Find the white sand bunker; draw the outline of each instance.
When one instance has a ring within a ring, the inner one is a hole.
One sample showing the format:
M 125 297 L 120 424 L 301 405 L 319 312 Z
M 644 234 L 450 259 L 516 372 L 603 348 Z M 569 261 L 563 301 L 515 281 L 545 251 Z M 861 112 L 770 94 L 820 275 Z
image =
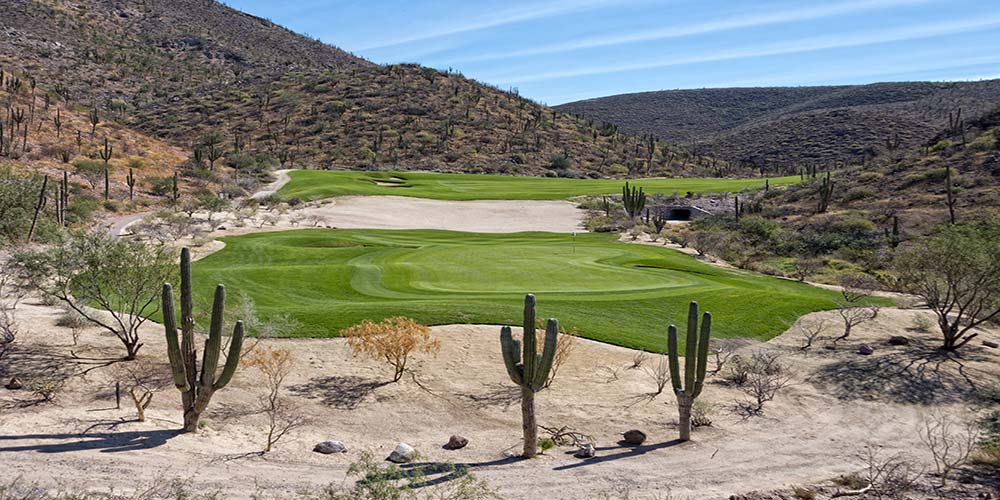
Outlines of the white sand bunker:
M 340 228 L 407 229 L 434 229 L 494 233 L 533 231 L 566 232 L 580 231 L 584 212 L 568 201 L 481 200 L 469 201 L 452 201 L 390 196 L 351 196 L 335 198 L 331 203 L 306 208 L 309 214 L 320 217 L 325 225 Z

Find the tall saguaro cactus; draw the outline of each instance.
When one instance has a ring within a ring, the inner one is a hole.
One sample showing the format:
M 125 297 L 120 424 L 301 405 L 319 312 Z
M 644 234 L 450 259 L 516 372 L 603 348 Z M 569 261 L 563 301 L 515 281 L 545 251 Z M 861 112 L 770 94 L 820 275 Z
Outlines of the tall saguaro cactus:
M 537 453 L 537 424 L 534 401 L 535 393 L 543 389 L 553 364 L 558 340 L 558 323 L 556 319 L 549 319 L 546 326 L 542 353 L 537 352 L 535 320 L 535 295 L 527 294 L 524 301 L 523 334 L 523 343 L 513 338 L 511 327 L 502 327 L 500 340 L 504 362 L 509 376 L 513 382 L 521 387 L 522 424 L 524 441 L 523 456 L 532 459 Z
M 697 302 L 691 301 L 689 308 L 686 343 L 685 349 L 684 378 L 680 377 L 679 362 L 679 356 L 677 337 L 677 327 L 671 324 L 668 329 L 668 345 L 669 367 L 673 389 L 678 401 L 679 415 L 679 440 L 684 441 L 690 440 L 691 424 L 691 409 L 694 401 L 701 393 L 706 373 L 708 351 L 711 328 L 711 313 L 705 312 L 702 317 L 701 326 L 699 335 L 698 314 L 699 310 Z
M 226 386 L 232 378 L 239 363 L 244 335 L 243 321 L 236 322 L 230 343 L 229 350 L 222 373 L 216 378 L 222 342 L 222 333 L 225 303 L 225 286 L 220 284 L 216 287 L 211 317 L 209 336 L 205 344 L 200 375 L 197 366 L 197 354 L 195 346 L 190 251 L 184 247 L 181 254 L 181 338 L 179 342 L 177 333 L 173 291 L 169 283 L 163 285 L 162 296 L 162 307 L 169 360 L 175 385 L 181 391 L 183 408 L 183 432 L 196 432 L 201 413 L 206 409 L 214 392 Z
M 628 182 L 626 182 L 622 190 L 623 206 L 628 216 L 633 219 L 640 214 L 645 206 L 646 199 L 646 195 L 641 187 L 630 187 Z

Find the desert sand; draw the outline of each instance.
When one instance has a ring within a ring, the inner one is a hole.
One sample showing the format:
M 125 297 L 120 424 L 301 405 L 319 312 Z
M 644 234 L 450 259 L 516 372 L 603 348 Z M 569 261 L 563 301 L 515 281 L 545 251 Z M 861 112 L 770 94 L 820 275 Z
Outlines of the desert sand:
M 655 386 L 645 369 L 657 363 L 651 355 L 642 368 L 632 369 L 633 351 L 582 339 L 550 389 L 537 397 L 542 426 L 567 426 L 596 438 L 598 457 L 586 461 L 572 457 L 573 447 L 559 447 L 528 462 L 508 456 L 520 446 L 519 394 L 505 374 L 499 350 L 498 327 L 477 325 L 434 327 L 443 347 L 437 356 L 415 355 L 410 376 L 391 384 L 391 371 L 377 361 L 353 357 L 342 339 L 266 340 L 265 345 L 289 349 L 296 363 L 285 390 L 312 423 L 292 433 L 265 457 L 241 455 L 260 450 L 265 428 L 262 416 L 252 414 L 262 390 L 252 370 L 242 369 L 230 386 L 217 393 L 206 417 L 207 425 L 198 435 L 179 435 L 178 393 L 171 387 L 155 396 L 145 423 L 138 423 L 126 397 L 121 409 L 114 409 L 113 388 L 106 365 L 122 353 L 117 340 L 88 328 L 73 347 L 68 329 L 55 326 L 59 309 L 28 300 L 18 313 L 27 330 L 10 365 L 10 372 L 28 380 L 39 372 L 74 374 L 55 403 L 33 404 L 27 391 L 0 391 L 4 416 L 0 425 L 0 457 L 11 476 L 48 486 L 73 485 L 99 491 L 123 491 L 176 477 L 190 480 L 198 491 L 219 491 L 244 498 L 258 491 L 282 495 L 343 481 L 348 465 L 367 449 L 382 459 L 400 441 L 416 446 L 424 462 L 468 463 L 506 498 L 594 498 L 604 493 L 642 495 L 670 492 L 689 498 L 722 498 L 735 493 L 817 483 L 861 467 L 853 458 L 867 442 L 929 462 L 915 430 L 926 402 L 957 411 L 961 404 L 956 395 L 971 389 L 955 363 L 936 356 L 934 335 L 905 330 L 922 311 L 887 309 L 831 351 L 821 341 L 811 351 L 801 352 L 796 332 L 791 331 L 765 344 L 745 342 L 743 352 L 759 348 L 779 351 L 794 380 L 758 417 L 746 419 L 729 410 L 743 395 L 712 377 L 701 397 L 715 406 L 712 426 L 695 429 L 693 442 L 676 444 L 676 406 L 672 394 L 648 395 Z M 979 381 L 996 380 L 1000 355 L 971 343 L 962 362 L 964 375 Z M 162 328 L 147 323 L 141 360 L 161 364 L 165 358 Z M 619 446 L 620 433 L 635 427 L 650 434 L 646 445 L 634 448 Z M 348 454 L 324 456 L 310 451 L 317 442 L 332 439 L 347 443 Z M 453 452 L 440 448 L 453 433 L 469 438 L 470 446 Z M 889 346 L 884 341 L 890 334 L 905 334 L 914 341 L 910 346 Z M 875 346 L 874 356 L 856 354 L 860 342 Z M 812 314 L 832 318 L 834 312 Z M 837 333 L 831 320 L 829 335 Z

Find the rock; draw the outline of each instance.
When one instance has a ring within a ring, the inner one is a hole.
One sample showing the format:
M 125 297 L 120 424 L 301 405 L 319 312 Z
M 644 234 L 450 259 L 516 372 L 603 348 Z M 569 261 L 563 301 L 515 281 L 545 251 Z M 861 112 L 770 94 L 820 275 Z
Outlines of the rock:
M 858 349 L 858 353 L 862 355 L 870 355 L 874 353 L 874 349 L 870 346 L 866 344 L 862 344 Z
M 1000 347 L 1000 346 L 997 342 L 986 340 L 985 339 L 982 343 L 984 346 L 995 349 L 999 347 Z
M 398 464 L 411 462 L 416 457 L 416 450 L 411 446 L 405 443 L 399 443 L 386 460 Z
M 647 436 L 643 431 L 639 430 L 631 430 L 624 433 L 623 435 L 625 443 L 634 446 L 643 444 Z
M 596 452 L 595 447 L 591 444 L 587 444 L 582 446 L 574 456 L 578 458 L 591 458 L 595 456 Z
M 319 443 L 314 447 L 313 451 L 323 454 L 346 453 L 348 448 L 340 441 L 325 441 Z
M 223 231 L 227 230 L 227 227 L 225 226 L 220 226 L 216 229 L 219 231 Z
M 443 447 L 444 449 L 449 450 L 455 450 L 463 448 L 468 445 L 468 439 L 461 436 L 456 435 L 452 435 L 447 443 Z
M 908 345 L 910 341 L 907 337 L 901 336 L 891 336 L 888 341 L 888 344 L 896 346 L 903 346 Z
M 11 390 L 19 390 L 23 388 L 23 384 L 17 377 L 13 377 L 10 381 L 5 387 L 6 389 Z

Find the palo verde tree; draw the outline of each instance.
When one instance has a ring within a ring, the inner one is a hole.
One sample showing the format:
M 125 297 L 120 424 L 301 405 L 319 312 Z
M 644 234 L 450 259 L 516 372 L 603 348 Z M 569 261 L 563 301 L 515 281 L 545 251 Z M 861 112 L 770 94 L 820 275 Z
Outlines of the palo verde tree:
M 168 353 L 174 384 L 181 391 L 183 408 L 183 432 L 196 432 L 201 414 L 207 407 L 215 392 L 225 387 L 232 378 L 240 361 L 244 336 L 243 321 L 236 321 L 222 372 L 216 377 L 223 343 L 222 334 L 225 310 L 225 286 L 219 283 L 215 290 L 208 339 L 205 344 L 200 375 L 197 364 L 197 354 L 194 335 L 195 324 L 193 304 L 190 251 L 185 247 L 181 253 L 181 337 L 178 341 L 174 301 L 172 286 L 168 283 L 162 284 L 162 306 Z
M 546 324 L 545 335 L 541 353 L 538 352 L 538 345 L 536 340 L 535 303 L 534 295 L 529 294 L 525 296 L 523 319 L 523 342 L 513 338 L 511 327 L 506 326 L 501 329 L 500 340 L 502 353 L 507 372 L 512 381 L 521 387 L 522 428 L 523 432 L 523 457 L 530 458 L 536 457 L 538 444 L 537 421 L 534 402 L 535 393 L 544 388 L 555 358 L 558 342 L 558 323 L 556 319 L 549 319 Z
M 678 401 L 679 419 L 679 440 L 684 441 L 690 440 L 691 424 L 691 411 L 694 401 L 700 394 L 703 388 L 707 365 L 707 359 L 711 329 L 711 313 L 705 312 L 702 318 L 699 335 L 698 315 L 699 311 L 697 302 L 692 301 L 689 306 L 685 349 L 684 378 L 681 378 L 679 367 L 679 354 L 677 334 L 677 327 L 673 325 L 668 326 L 668 347 L 669 367 L 672 386 Z
M 145 244 L 96 232 L 92 233 L 69 233 L 49 249 L 29 251 L 15 255 L 16 261 L 33 287 L 65 304 L 89 322 L 115 335 L 125 345 L 128 360 L 133 360 L 141 347 L 140 328 L 147 319 L 158 311 L 157 294 L 159 287 L 170 274 L 172 254 L 166 247 Z
M 929 239 L 905 249 L 898 254 L 894 264 L 901 291 L 920 297 L 935 314 L 943 339 L 943 350 L 954 351 L 979 335 L 973 331 L 979 326 L 1000 316 L 1000 221 L 994 220 L 987 223 L 946 225 Z

